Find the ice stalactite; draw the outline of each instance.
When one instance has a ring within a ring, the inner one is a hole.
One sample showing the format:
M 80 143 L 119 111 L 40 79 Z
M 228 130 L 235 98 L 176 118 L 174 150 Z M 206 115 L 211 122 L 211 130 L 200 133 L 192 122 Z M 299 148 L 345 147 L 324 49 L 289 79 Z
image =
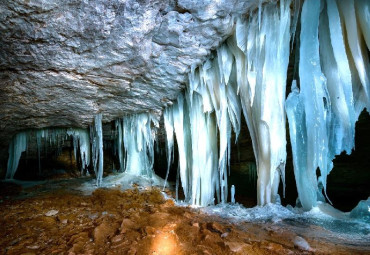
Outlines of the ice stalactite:
M 90 136 L 92 147 L 92 159 L 94 171 L 96 176 L 96 180 L 97 186 L 101 186 L 103 177 L 103 162 L 104 158 L 103 151 L 103 142 L 102 121 L 102 114 L 97 114 L 95 117 L 94 122 L 94 126 L 90 128 Z
M 8 172 L 7 170 L 6 178 L 13 178 L 16 171 L 17 171 L 18 165 L 22 152 L 26 150 L 28 144 L 31 140 L 36 138 L 37 154 L 38 158 L 39 174 L 42 174 L 41 163 L 41 152 L 47 154 L 48 148 L 53 147 L 52 148 L 56 149 L 56 154 L 60 155 L 65 139 L 66 141 L 70 135 L 73 139 L 74 153 L 75 158 L 77 158 L 77 152 L 80 151 L 80 157 L 82 162 L 81 167 L 81 172 L 86 171 L 90 163 L 90 139 L 88 131 L 83 129 L 63 128 L 43 128 L 45 129 L 29 130 L 18 133 L 13 139 L 9 147 Z
M 185 197 L 185 201 L 189 201 L 191 196 L 190 189 L 190 185 L 192 177 L 191 171 L 189 170 L 192 164 L 191 149 L 192 151 L 191 145 L 190 126 L 190 122 L 187 105 L 183 95 L 179 95 L 178 99 L 174 104 L 169 110 L 173 115 L 173 119 L 175 136 L 177 141 L 179 156 L 179 175 L 183 189 Z M 170 132 L 170 130 L 166 130 L 166 132 Z
M 155 132 L 152 128 L 152 124 L 157 127 L 158 125 L 157 120 L 151 114 L 147 113 L 142 113 L 129 116 L 123 118 L 123 138 L 124 144 L 125 166 L 125 172 L 136 175 L 145 175 L 151 178 L 153 173 L 154 153 L 154 148 Z
M 303 5 L 301 17 L 300 54 L 299 67 L 300 91 L 294 83 L 286 104 L 292 146 L 295 177 L 300 201 L 304 209 L 308 210 L 315 206 L 322 195 L 322 190 L 326 195 L 326 188 L 327 176 L 333 168 L 332 159 L 345 150 L 349 155 L 354 147 L 355 123 L 360 113 L 364 107 L 369 106 L 369 62 L 366 52 L 365 44 L 362 34 L 368 33 L 370 28 L 358 27 L 356 19 L 363 14 L 356 13 L 354 1 L 337 1 L 333 0 L 319 1 L 306 0 Z M 359 1 L 359 5 L 366 9 L 366 3 Z M 320 177 L 316 173 L 318 168 L 320 172 Z
M 176 139 L 186 140 L 184 135 L 186 124 L 178 125 L 178 121 L 183 122 L 182 116 L 189 117 L 190 129 L 190 139 L 185 142 L 187 149 L 180 145 L 178 140 L 180 159 L 180 175 L 183 188 L 191 203 L 202 206 L 214 203 L 215 193 L 221 202 L 226 202 L 228 197 L 227 178 L 227 170 L 230 158 L 231 130 L 233 129 L 237 138 L 240 131 L 241 117 L 241 110 L 243 110 L 252 139 L 258 170 L 258 203 L 261 205 L 276 200 L 280 174 L 284 181 L 284 170 L 286 157 L 285 118 L 285 110 L 284 105 L 287 69 L 289 57 L 290 29 L 290 1 L 281 1 L 279 5 L 275 3 L 261 6 L 261 15 L 250 19 L 248 23 L 238 18 L 236 22 L 235 34 L 217 50 L 215 57 L 206 61 L 202 66 L 192 70 L 189 76 L 189 87 L 185 95 L 187 99 L 185 110 L 180 115 L 173 118 L 175 127 Z M 174 110 L 180 105 L 184 105 L 181 97 L 175 106 L 169 107 L 166 111 Z M 217 129 L 219 138 L 219 152 L 217 148 Z M 176 131 L 176 125 L 180 126 L 180 131 Z M 187 152 L 190 147 L 192 153 Z M 166 128 L 169 133 L 171 129 Z
M 356 11 L 357 15 L 365 41 L 368 49 L 370 50 L 370 28 L 369 30 L 370 24 L 370 2 L 367 0 L 357 0 L 353 3 L 355 3 Z
M 27 133 L 25 132 L 20 132 L 14 136 L 9 146 L 9 155 L 7 167 L 6 179 L 13 179 L 14 176 L 18 167 L 19 161 L 23 152 L 26 150 L 27 146 Z
M 124 156 L 123 149 L 123 124 L 122 119 L 118 119 L 115 121 L 117 132 L 117 150 L 120 166 L 120 172 L 123 172 L 125 168 Z
M 174 123 L 172 111 L 165 109 L 163 113 L 165 129 L 166 131 L 166 141 L 167 147 L 166 149 L 168 166 L 167 167 L 167 171 L 165 181 L 165 186 L 167 182 L 171 164 L 173 159 L 174 147 L 173 149 L 174 143 Z
M 236 68 L 236 75 L 243 111 L 252 140 L 254 152 L 257 164 L 257 203 L 261 205 L 276 201 L 280 175 L 284 183 L 286 152 L 285 121 L 285 111 L 284 107 L 287 71 L 289 56 L 290 30 L 290 1 L 280 1 L 280 7 L 276 3 L 263 6 L 261 20 L 256 16 L 251 17 L 248 21 L 237 19 L 235 35 L 228 40 L 228 44 L 232 51 L 235 58 Z
M 77 161 L 77 154 L 78 150 L 80 152 L 81 164 L 81 174 L 86 173 L 88 173 L 87 169 L 90 164 L 90 154 L 91 156 L 90 149 L 90 135 L 88 130 L 84 129 L 67 129 L 67 134 L 72 136 L 73 138 L 74 152 L 75 158 Z

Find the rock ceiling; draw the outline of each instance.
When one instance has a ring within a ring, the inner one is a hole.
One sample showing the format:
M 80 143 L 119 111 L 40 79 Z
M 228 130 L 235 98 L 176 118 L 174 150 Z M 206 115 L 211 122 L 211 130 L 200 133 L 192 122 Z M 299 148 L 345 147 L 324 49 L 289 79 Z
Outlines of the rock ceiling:
M 14 0 L 0 1 L 0 145 L 7 144 L 9 137 L 19 130 L 28 128 L 57 127 L 85 127 L 92 123 L 95 114 L 102 112 L 104 122 L 110 121 L 129 113 L 151 111 L 158 114 L 164 106 L 176 98 L 187 82 L 187 75 L 192 65 L 198 65 L 232 32 L 234 23 L 233 16 L 256 8 L 258 1 L 218 0 L 199 1 L 185 0 L 172 1 L 126 0 Z

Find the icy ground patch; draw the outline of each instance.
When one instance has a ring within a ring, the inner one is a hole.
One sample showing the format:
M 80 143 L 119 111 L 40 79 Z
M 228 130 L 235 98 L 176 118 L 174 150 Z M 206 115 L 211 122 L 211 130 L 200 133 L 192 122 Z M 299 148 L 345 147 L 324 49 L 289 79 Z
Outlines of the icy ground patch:
M 165 180 L 158 176 L 153 173 L 152 177 L 144 176 L 140 176 L 133 174 L 127 173 L 123 172 L 125 173 L 112 174 L 104 178 L 101 186 L 97 187 L 94 183 L 94 180 L 92 180 L 82 183 L 83 184 L 76 189 L 80 190 L 85 195 L 90 195 L 95 189 L 100 188 L 117 188 L 119 187 L 122 191 L 136 187 L 140 190 L 147 190 L 148 188 L 155 187 L 163 188 L 165 184 Z M 166 187 L 169 187 L 169 184 L 167 182 Z
M 230 219 L 234 223 L 244 223 L 242 222 L 272 224 L 274 228 L 292 229 L 298 234 L 312 235 L 312 238 L 327 238 L 332 239 L 338 242 L 344 242 L 348 241 L 360 245 L 370 245 L 370 222 L 365 218 L 353 218 L 350 212 L 346 213 L 340 211 L 325 203 L 318 202 L 318 205 L 309 211 L 305 211 L 301 208 L 293 207 L 289 205 L 285 207 L 279 204 L 274 204 L 270 203 L 264 206 L 258 206 L 251 208 L 246 208 L 238 203 L 234 204 L 220 204 L 213 206 L 206 207 L 201 209 L 202 212 L 211 215 L 216 215 L 226 219 Z M 362 205 L 370 200 L 360 202 Z

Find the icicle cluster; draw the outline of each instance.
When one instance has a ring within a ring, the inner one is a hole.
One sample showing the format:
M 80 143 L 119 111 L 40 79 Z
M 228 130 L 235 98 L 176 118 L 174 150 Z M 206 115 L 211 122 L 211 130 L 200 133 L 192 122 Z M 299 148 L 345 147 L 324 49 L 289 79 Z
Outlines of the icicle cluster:
M 77 158 L 77 151 L 80 151 L 80 155 L 82 163 L 81 168 L 81 172 L 86 171 L 90 163 L 90 138 L 87 130 L 79 129 L 51 128 L 53 129 L 44 129 L 23 131 L 14 136 L 9 146 L 9 152 L 8 167 L 6 177 L 6 179 L 13 179 L 18 167 L 19 161 L 23 152 L 27 150 L 27 145 L 31 139 L 37 138 L 36 139 L 39 169 L 39 174 L 41 174 L 41 156 L 42 148 L 43 146 L 46 154 L 49 146 L 57 147 L 57 154 L 60 154 L 65 140 L 67 140 L 69 136 L 72 136 L 73 140 L 75 158 Z
M 81 164 L 81 174 L 88 171 L 87 170 L 87 169 L 90 164 L 90 135 L 88 130 L 82 129 L 68 129 L 67 134 L 72 136 L 73 138 L 74 154 L 76 160 L 77 158 L 77 154 L 78 150 L 79 150 L 82 163 Z
M 151 125 L 158 127 L 158 121 L 151 114 L 145 113 L 137 114 L 125 117 L 121 120 L 116 120 L 116 125 L 118 132 L 118 153 L 121 170 L 136 175 L 145 175 L 151 177 L 153 173 L 154 153 L 154 148 L 155 132 Z
M 9 155 L 7 167 L 6 179 L 13 179 L 14 176 L 18 167 L 19 161 L 23 152 L 26 150 L 27 146 L 27 133 L 25 132 L 21 132 L 17 134 L 16 134 L 12 140 L 9 146 L 9 151 L 8 149 Z
M 218 49 L 215 57 L 190 73 L 189 78 L 189 87 L 186 93 L 186 103 L 181 95 L 176 104 L 165 110 L 165 126 L 167 134 L 168 148 L 172 149 L 173 143 L 172 132 L 175 131 L 180 158 L 180 175 L 183 189 L 187 200 L 194 204 L 203 206 L 214 203 L 214 196 L 215 192 L 221 202 L 226 202 L 228 196 L 227 179 L 227 169 L 229 164 L 231 129 L 235 131 L 237 139 L 240 131 L 242 109 L 250 131 L 257 163 L 258 179 L 258 201 L 260 205 L 274 201 L 279 183 L 279 175 L 284 179 L 284 170 L 286 158 L 285 117 L 285 111 L 284 107 L 287 69 L 289 57 L 290 27 L 290 1 L 280 1 L 280 5 L 274 3 L 261 7 L 259 16 L 252 16 L 249 20 L 236 19 L 235 33 Z M 219 151 L 217 151 L 217 129 L 219 137 Z
M 292 90 L 286 102 L 286 107 L 289 123 L 296 182 L 300 201 L 304 209 L 308 210 L 315 206 L 317 201 L 322 195 L 322 188 L 326 194 L 327 176 L 333 168 L 332 159 L 345 150 L 349 155 L 354 147 L 355 123 L 365 106 L 369 109 L 369 79 L 369 61 L 366 43 L 369 51 L 370 17 L 370 2 L 365 0 L 356 1 L 352 0 L 340 1 L 331 0 L 321 1 L 305 0 L 301 15 L 300 56 L 299 67 L 300 92 L 294 81 Z M 320 169 L 320 177 L 315 173 L 318 168 Z

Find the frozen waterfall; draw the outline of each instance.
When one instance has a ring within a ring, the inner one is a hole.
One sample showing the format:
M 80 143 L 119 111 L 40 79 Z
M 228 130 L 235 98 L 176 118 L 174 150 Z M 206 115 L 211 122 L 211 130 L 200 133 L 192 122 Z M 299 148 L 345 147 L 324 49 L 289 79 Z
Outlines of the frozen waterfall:
M 327 177 L 333 167 L 332 160 L 344 150 L 349 155 L 354 147 L 355 123 L 362 110 L 369 107 L 369 70 L 370 66 L 368 57 L 370 26 L 369 11 L 370 3 L 366 1 L 343 1 L 329 0 L 323 1 L 305 0 L 301 11 L 297 0 L 294 4 L 296 12 L 292 16 L 290 10 L 291 1 L 282 1 L 259 6 L 258 15 L 252 15 L 248 18 L 236 16 L 234 34 L 223 43 L 212 56 L 200 66 L 192 69 L 189 78 L 189 85 L 184 96 L 180 96 L 175 104 L 165 109 L 165 126 L 169 151 L 173 149 L 173 132 L 178 142 L 180 177 L 186 200 L 196 205 L 214 204 L 216 196 L 221 203 L 227 201 L 227 171 L 229 162 L 231 129 L 235 132 L 237 138 L 240 131 L 240 112 L 243 112 L 252 141 L 257 167 L 257 199 L 259 206 L 279 200 L 277 190 L 282 179 L 284 187 L 286 154 L 286 113 L 289 121 L 289 130 L 293 154 L 294 169 L 299 198 L 304 209 L 308 210 L 315 206 L 318 200 L 325 200 Z M 287 69 L 291 50 L 290 46 L 300 47 L 296 57 L 299 62 L 299 82 L 293 81 L 292 90 L 286 101 Z M 298 21 L 300 28 L 298 43 L 293 43 Z M 320 176 L 316 175 L 316 169 L 320 169 Z M 171 160 L 169 152 L 169 165 Z
M 212 59 L 207 60 L 204 64 L 197 68 L 192 70 L 189 76 L 189 87 L 185 93 L 186 103 L 181 95 L 177 103 L 165 110 L 165 121 L 169 113 L 173 113 L 173 125 L 170 121 L 165 122 L 167 137 L 172 137 L 174 125 L 180 157 L 180 174 L 182 185 L 187 200 L 194 204 L 203 206 L 214 203 L 215 194 L 223 204 L 227 202 L 228 194 L 227 180 L 230 155 L 231 129 L 235 132 L 237 138 L 240 131 L 241 119 L 241 112 L 243 111 L 252 139 L 257 164 L 258 178 L 258 201 L 259 205 L 275 201 L 280 177 L 284 180 L 284 170 L 286 158 L 285 117 L 285 111 L 284 107 L 287 70 L 289 57 L 290 29 L 290 1 L 281 1 L 279 5 L 273 3 L 261 7 L 261 15 L 246 19 L 237 18 L 235 32 L 217 51 Z M 168 147 L 173 146 L 173 140 L 166 139 L 171 143 Z

